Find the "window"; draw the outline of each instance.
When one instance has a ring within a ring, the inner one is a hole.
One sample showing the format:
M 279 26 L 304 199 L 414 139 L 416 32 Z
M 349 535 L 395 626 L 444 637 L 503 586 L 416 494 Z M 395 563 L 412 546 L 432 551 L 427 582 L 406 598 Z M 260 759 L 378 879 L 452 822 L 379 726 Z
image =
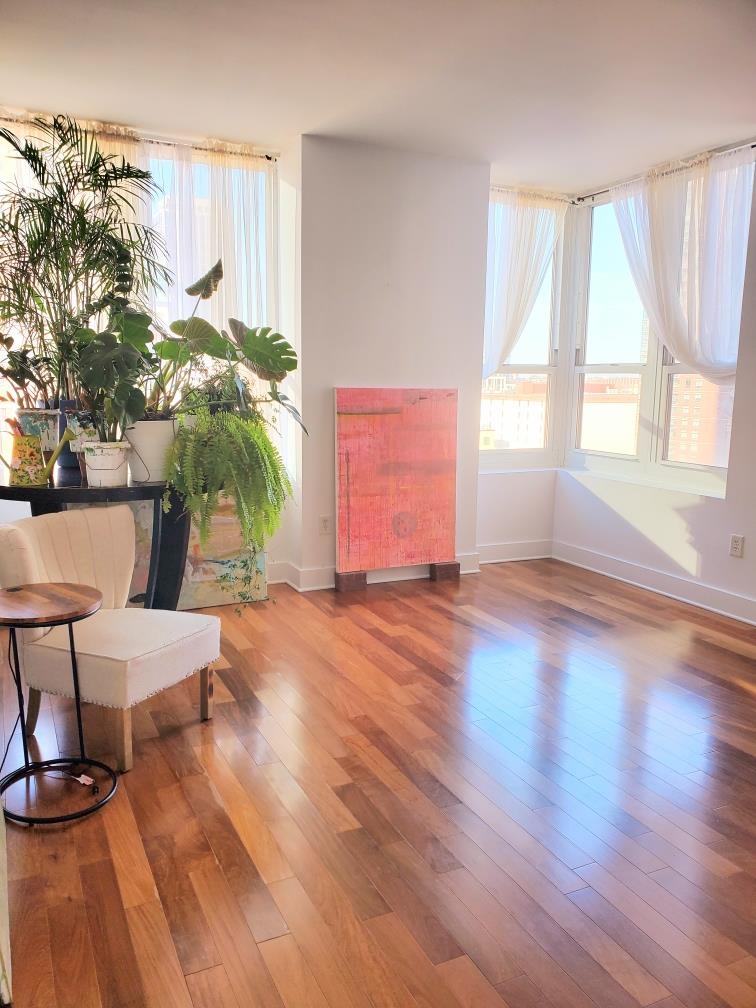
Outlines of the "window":
M 609 204 L 594 208 L 592 216 L 592 235 L 585 339 L 576 356 L 577 361 L 579 408 L 577 445 L 582 450 L 634 457 L 638 456 L 641 400 L 648 368 L 649 324 L 630 273 L 613 209 Z
M 575 418 L 567 457 L 569 464 L 618 474 L 631 474 L 673 485 L 684 485 L 720 493 L 723 488 L 729 452 L 735 384 L 715 385 L 675 362 L 652 333 L 631 274 L 612 204 L 607 203 L 576 211 L 590 214 L 587 293 L 582 322 L 578 326 L 573 389 Z
M 555 268 L 547 272 L 539 291 L 531 314 L 516 345 L 510 355 L 506 371 L 496 372 L 483 382 L 481 406 L 480 451 L 507 450 L 535 452 L 544 450 L 547 446 L 549 418 L 548 414 L 549 392 L 553 377 L 555 355 L 552 349 L 552 306 Z
M 723 468 L 727 468 L 728 460 L 735 384 L 717 385 L 709 382 L 700 376 L 682 371 L 678 365 L 664 366 L 664 383 L 667 401 L 667 421 L 665 429 L 664 459 L 673 463 Z M 691 444 L 684 436 L 689 423 L 693 429 L 690 434 Z
M 251 325 L 276 325 L 277 301 L 274 249 L 271 242 L 273 191 L 276 185 L 275 164 L 265 158 L 231 153 L 219 153 L 179 145 L 142 141 L 138 149 L 139 162 L 150 171 L 160 190 L 143 212 L 147 222 L 163 236 L 175 276 L 175 286 L 156 295 L 152 308 L 163 321 L 183 317 L 188 308 L 184 288 L 204 273 L 220 257 L 223 261 L 225 279 L 213 297 L 199 306 L 198 313 L 220 328 L 226 326 L 228 317 L 236 317 Z

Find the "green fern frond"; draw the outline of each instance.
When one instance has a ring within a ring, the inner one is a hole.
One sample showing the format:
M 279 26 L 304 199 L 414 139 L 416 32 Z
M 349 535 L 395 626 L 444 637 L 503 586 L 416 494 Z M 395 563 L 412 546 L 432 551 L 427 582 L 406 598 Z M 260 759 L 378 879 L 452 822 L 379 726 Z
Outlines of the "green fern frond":
M 188 510 L 196 521 L 201 543 L 206 546 L 210 533 L 212 517 L 218 505 L 219 496 L 224 492 L 233 502 L 240 526 L 244 546 L 255 553 L 263 548 L 266 540 L 277 529 L 285 502 L 292 492 L 291 484 L 281 456 L 270 438 L 263 419 L 224 412 L 213 414 L 200 410 L 193 427 L 181 427 L 168 458 L 168 485 L 182 497 Z

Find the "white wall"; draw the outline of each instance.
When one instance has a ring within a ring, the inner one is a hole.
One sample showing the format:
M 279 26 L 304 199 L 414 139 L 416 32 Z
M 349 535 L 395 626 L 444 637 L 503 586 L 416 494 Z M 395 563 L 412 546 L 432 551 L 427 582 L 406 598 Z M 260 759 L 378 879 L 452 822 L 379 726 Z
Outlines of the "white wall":
M 552 556 L 556 472 L 553 468 L 507 472 L 481 472 L 478 479 L 478 548 L 481 563 Z
M 457 555 L 465 570 L 477 569 L 476 496 L 489 176 L 488 165 L 455 158 L 440 158 L 314 136 L 302 138 L 301 307 L 303 414 L 311 435 L 302 444 L 302 548 L 293 554 L 301 588 L 332 585 L 335 566 L 335 538 L 319 534 L 319 516 L 335 516 L 334 423 L 333 390 L 335 386 L 458 387 Z
M 563 471 L 557 472 L 553 551 L 556 556 L 756 623 L 756 452 L 753 447 L 756 424 L 756 199 L 753 204 L 743 307 L 727 492 L 724 500 Z M 745 555 L 741 560 L 728 556 L 730 533 L 746 535 Z

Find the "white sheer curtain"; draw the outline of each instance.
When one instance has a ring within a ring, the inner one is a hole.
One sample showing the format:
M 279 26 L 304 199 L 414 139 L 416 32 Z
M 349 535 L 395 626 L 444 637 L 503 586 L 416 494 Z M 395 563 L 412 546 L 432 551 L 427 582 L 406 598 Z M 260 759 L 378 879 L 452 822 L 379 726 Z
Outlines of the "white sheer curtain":
M 642 180 L 617 189 L 613 202 L 629 265 L 653 331 L 676 360 L 708 380 L 720 384 L 731 382 L 736 371 L 741 311 L 754 176 L 753 150 L 747 148 L 699 160 L 683 168 L 656 171 Z
M 519 192 L 492 190 L 489 205 L 488 256 L 484 345 L 483 378 L 487 378 L 505 364 L 527 322 L 562 231 L 568 203 L 564 200 Z
M 148 205 L 137 205 L 137 219 L 155 228 L 165 242 L 174 283 L 167 292 L 154 292 L 149 306 L 164 324 L 186 316 L 195 303 L 183 290 L 208 270 L 218 259 L 223 259 L 224 279 L 211 300 L 203 302 L 197 312 L 219 328 L 227 326 L 228 317 L 235 317 L 250 325 L 277 325 L 278 308 L 277 269 L 277 177 L 275 160 L 260 156 L 143 139 L 128 130 L 105 126 L 97 138 L 101 149 L 149 170 L 161 191 Z M 0 147 L 0 184 L 15 179 L 31 185 L 32 177 L 4 142 Z M 23 138 L 37 135 L 30 120 L 4 121 L 0 115 L 0 123 Z M 100 123 L 82 123 L 98 130 Z
M 194 302 L 183 291 L 221 258 L 225 277 L 213 298 L 202 303 L 198 313 L 219 328 L 227 326 L 228 317 L 236 317 L 250 326 L 277 324 L 276 213 L 277 182 L 275 161 L 261 157 L 205 150 L 174 144 L 141 141 L 138 145 L 139 164 L 150 171 L 162 192 L 141 213 L 142 220 L 156 229 L 164 238 L 175 283 L 168 291 L 156 296 L 152 308 L 164 322 L 186 317 Z

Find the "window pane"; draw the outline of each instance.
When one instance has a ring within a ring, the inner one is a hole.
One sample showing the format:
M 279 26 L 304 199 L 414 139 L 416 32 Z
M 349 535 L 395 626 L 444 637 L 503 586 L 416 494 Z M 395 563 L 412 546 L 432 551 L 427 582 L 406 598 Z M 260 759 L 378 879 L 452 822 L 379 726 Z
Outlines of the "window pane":
M 518 450 L 536 450 L 546 447 L 546 420 L 548 385 L 547 374 L 496 373 L 483 382 L 481 409 L 480 450 L 513 449 Z
M 709 382 L 696 374 L 670 374 L 668 387 L 669 403 L 668 415 L 669 419 L 665 457 L 669 461 L 727 468 L 728 463 L 734 393 L 734 384 L 719 386 Z
M 550 267 L 547 271 L 534 304 L 533 309 L 520 337 L 511 354 L 507 363 L 514 367 L 524 367 L 549 364 L 551 340 L 551 321 L 553 268 Z
M 629 363 L 645 363 L 647 356 L 649 325 L 628 266 L 614 210 L 611 203 L 593 208 L 592 214 L 592 235 L 585 362 L 590 364 Z
M 584 374 L 582 384 L 582 403 L 579 448 L 586 450 L 636 456 L 641 385 L 641 374 Z

